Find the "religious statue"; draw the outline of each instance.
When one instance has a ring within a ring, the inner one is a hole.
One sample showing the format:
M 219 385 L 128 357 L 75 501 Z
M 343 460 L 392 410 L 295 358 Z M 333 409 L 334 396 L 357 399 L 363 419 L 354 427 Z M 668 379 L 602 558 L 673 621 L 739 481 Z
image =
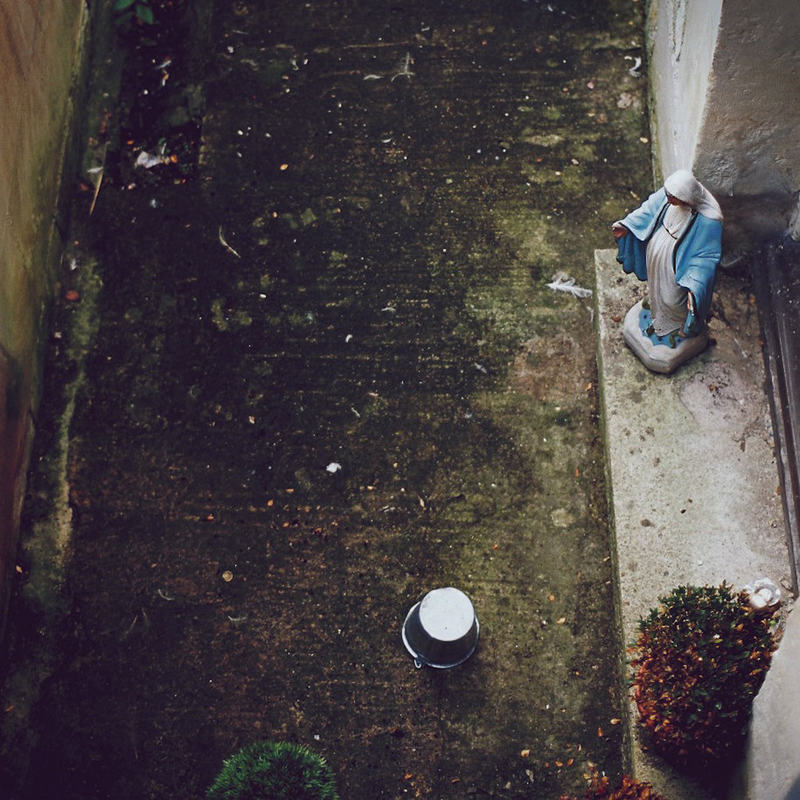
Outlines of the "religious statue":
M 687 170 L 679 170 L 666 179 L 664 186 L 652 194 L 640 207 L 612 225 L 618 248 L 617 258 L 626 273 L 634 273 L 640 280 L 649 282 L 649 298 L 634 305 L 626 315 L 623 332 L 626 343 L 650 370 L 669 374 L 687 360 L 705 349 L 708 343 L 706 320 L 713 291 L 716 269 L 721 256 L 722 214 L 718 203 L 707 189 Z

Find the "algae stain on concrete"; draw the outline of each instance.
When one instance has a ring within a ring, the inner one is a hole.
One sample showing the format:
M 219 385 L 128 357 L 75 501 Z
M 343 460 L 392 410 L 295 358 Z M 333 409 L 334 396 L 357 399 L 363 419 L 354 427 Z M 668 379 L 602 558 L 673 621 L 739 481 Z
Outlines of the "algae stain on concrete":
M 78 404 L 86 401 L 86 360 L 99 330 L 100 318 L 98 303 L 103 284 L 91 258 L 81 258 L 79 282 L 80 304 L 67 310 L 64 329 L 58 333 L 66 336 L 58 356 L 61 361 L 57 374 L 72 374 L 60 387 L 55 427 L 47 452 L 41 454 L 37 467 L 38 499 L 39 510 L 31 514 L 30 499 L 26 511 L 31 518 L 24 535 L 24 562 L 28 570 L 19 595 L 25 607 L 16 606 L 17 613 L 24 612 L 26 621 L 36 620 L 38 646 L 29 653 L 15 653 L 6 678 L 4 698 L 8 708 L 2 719 L 2 748 L 4 757 L 18 763 L 19 775 L 23 775 L 38 734 L 29 725 L 29 715 L 40 697 L 42 686 L 59 664 L 60 650 L 54 643 L 60 636 L 70 610 L 64 590 L 72 547 L 73 515 L 71 500 L 71 427 Z M 53 358 L 52 348 L 48 358 Z
M 68 328 L 68 340 L 65 344 L 62 357 L 74 365 L 74 375 L 62 388 L 63 411 L 59 417 L 57 430 L 51 450 L 45 455 L 48 475 L 50 512 L 45 520 L 35 522 L 25 544 L 31 560 L 31 571 L 25 586 L 25 595 L 40 602 L 43 609 L 47 610 L 61 587 L 69 551 L 72 528 L 72 510 L 70 504 L 70 478 L 69 474 L 71 426 L 77 404 L 86 399 L 81 396 L 86 384 L 86 359 L 98 333 L 100 322 L 98 303 L 102 282 L 95 263 L 86 259 L 81 265 L 80 302 L 71 312 Z

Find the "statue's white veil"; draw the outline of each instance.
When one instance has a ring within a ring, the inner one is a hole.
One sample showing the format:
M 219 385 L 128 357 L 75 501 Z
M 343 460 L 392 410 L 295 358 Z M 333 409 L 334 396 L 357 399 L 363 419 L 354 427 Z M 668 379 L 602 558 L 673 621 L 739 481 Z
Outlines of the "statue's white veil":
M 664 187 L 669 194 L 688 204 L 704 216 L 711 219 L 721 221 L 723 217 L 721 209 L 718 203 L 711 193 L 687 170 L 677 170 L 665 180 Z

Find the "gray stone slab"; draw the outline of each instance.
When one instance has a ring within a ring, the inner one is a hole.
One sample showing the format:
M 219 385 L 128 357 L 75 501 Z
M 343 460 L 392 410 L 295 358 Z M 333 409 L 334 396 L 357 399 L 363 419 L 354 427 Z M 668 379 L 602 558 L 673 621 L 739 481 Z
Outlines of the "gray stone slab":
M 709 321 L 710 347 L 670 376 L 650 373 L 624 344 L 621 323 L 628 309 L 640 298 L 646 286 L 620 270 L 613 250 L 596 251 L 596 320 L 600 383 L 615 530 L 621 616 L 625 642 L 635 638 L 637 621 L 658 603 L 658 598 L 681 584 L 718 585 L 725 581 L 739 588 L 758 577 L 769 577 L 776 582 L 790 580 L 790 565 L 778 478 L 755 308 L 748 288 L 727 275 L 720 278 L 716 301 L 717 311 Z M 644 753 L 634 737 L 633 771 L 673 800 L 700 800 L 704 793 L 667 768 L 660 759 Z
M 739 800 L 790 800 L 798 795 L 790 793 L 800 789 L 800 667 L 800 614 L 792 613 L 787 620 L 785 632 L 761 691 L 755 701 L 743 781 L 735 797 Z

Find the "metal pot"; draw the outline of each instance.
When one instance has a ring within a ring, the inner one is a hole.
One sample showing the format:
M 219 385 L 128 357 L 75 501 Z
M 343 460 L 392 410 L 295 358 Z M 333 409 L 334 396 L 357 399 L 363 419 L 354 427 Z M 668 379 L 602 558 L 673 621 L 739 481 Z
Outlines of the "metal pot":
M 413 606 L 406 617 L 402 631 L 403 643 L 414 659 L 415 664 L 419 669 L 424 665 L 444 669 L 454 667 L 466 661 L 477 648 L 480 626 L 470 599 L 458 589 L 447 587 L 430 591 L 420 602 Z

